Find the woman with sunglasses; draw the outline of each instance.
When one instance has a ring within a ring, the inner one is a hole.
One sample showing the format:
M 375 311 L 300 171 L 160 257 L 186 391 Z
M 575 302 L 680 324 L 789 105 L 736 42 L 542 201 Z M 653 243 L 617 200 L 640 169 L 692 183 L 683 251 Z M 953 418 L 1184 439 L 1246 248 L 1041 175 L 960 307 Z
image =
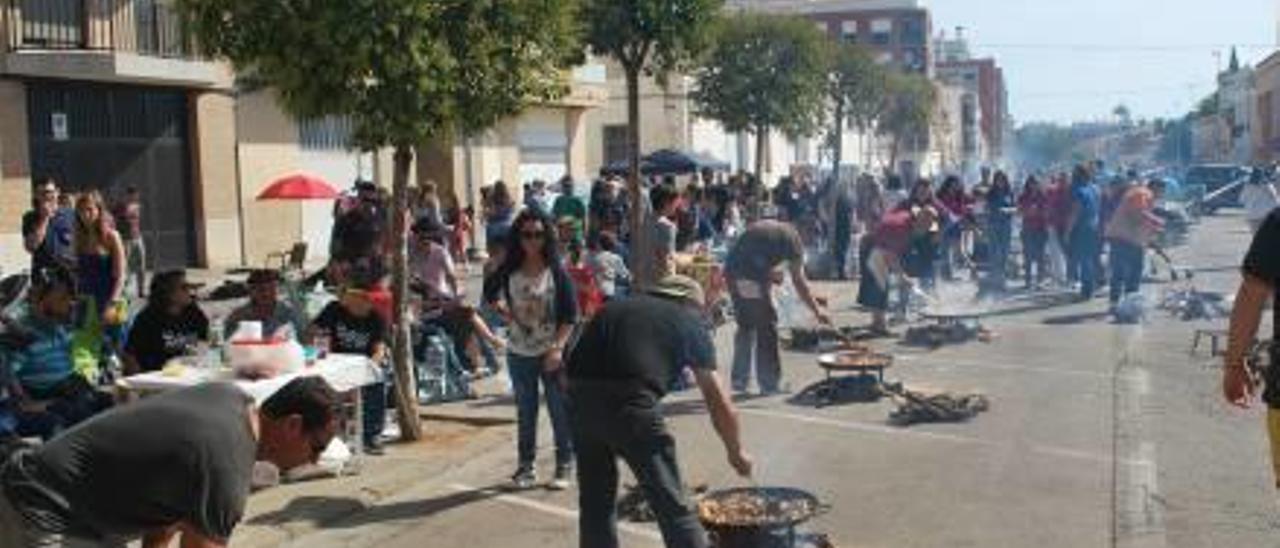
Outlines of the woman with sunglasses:
M 574 288 L 558 257 L 556 237 L 552 222 L 536 209 L 530 208 L 521 212 L 512 224 L 505 260 L 485 283 L 485 301 L 507 319 L 508 329 L 508 367 L 516 399 L 518 418 L 518 467 L 511 480 L 517 488 L 530 488 L 536 481 L 535 462 L 539 383 L 541 384 L 552 423 L 556 447 L 556 470 L 550 488 L 563 489 L 568 488 L 573 456 L 571 438 L 562 385 L 563 375 L 562 356 L 577 315 Z

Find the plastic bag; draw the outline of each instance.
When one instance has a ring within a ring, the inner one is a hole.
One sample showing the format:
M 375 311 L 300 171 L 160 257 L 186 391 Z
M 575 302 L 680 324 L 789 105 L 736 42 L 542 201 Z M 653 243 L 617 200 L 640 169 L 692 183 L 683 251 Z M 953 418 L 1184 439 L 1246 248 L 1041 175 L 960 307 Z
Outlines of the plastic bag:
M 778 319 L 778 325 L 779 329 L 809 328 L 816 327 L 816 322 L 806 306 L 800 299 L 796 293 L 789 272 L 784 275 L 782 283 L 775 288 L 773 299 Z
M 1120 302 L 1116 306 L 1114 314 L 1117 323 L 1128 324 L 1139 324 L 1145 322 L 1147 305 L 1145 297 L 1140 293 L 1131 293 L 1122 298 Z

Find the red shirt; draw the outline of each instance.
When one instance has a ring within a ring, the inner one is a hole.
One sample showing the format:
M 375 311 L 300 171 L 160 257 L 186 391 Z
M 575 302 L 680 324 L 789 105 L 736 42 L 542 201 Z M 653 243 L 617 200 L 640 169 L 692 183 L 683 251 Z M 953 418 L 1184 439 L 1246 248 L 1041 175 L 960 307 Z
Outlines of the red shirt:
M 910 240 L 913 226 L 913 218 L 909 210 L 896 209 L 883 215 L 872 234 L 874 245 L 901 257 L 907 253 L 910 247 Z
M 1049 197 L 1042 191 L 1033 192 L 1025 189 L 1018 199 L 1018 209 L 1022 216 L 1024 230 L 1043 230 L 1048 227 L 1050 218 Z
M 1059 231 L 1065 231 L 1070 217 L 1071 205 L 1071 197 L 1068 185 L 1061 183 L 1053 183 L 1045 190 L 1048 225 Z

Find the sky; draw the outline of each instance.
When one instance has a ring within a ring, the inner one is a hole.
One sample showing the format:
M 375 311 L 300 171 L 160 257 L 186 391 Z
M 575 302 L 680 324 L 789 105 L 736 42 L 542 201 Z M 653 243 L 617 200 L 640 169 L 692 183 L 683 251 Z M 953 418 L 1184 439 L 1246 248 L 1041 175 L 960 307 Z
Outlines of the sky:
M 1137 118 L 1181 116 L 1214 90 L 1216 70 L 1227 66 L 1231 45 L 1238 45 L 1241 63 L 1256 64 L 1276 49 L 1278 0 L 925 0 L 932 13 L 935 33 L 945 28 L 949 37 L 957 26 L 963 26 L 975 56 L 994 56 L 1003 68 L 1009 90 L 1010 109 L 1017 122 L 1042 121 L 1070 122 L 1105 119 L 1118 104 L 1126 104 Z

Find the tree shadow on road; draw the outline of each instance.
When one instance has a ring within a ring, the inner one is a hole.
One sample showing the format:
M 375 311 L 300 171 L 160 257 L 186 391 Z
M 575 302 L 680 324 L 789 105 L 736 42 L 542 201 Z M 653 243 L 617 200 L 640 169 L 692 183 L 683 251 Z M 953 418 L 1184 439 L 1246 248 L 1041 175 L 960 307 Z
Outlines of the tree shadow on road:
M 1109 319 L 1111 314 L 1104 311 L 1102 312 L 1094 312 L 1078 314 L 1071 314 L 1046 318 L 1041 322 L 1046 325 L 1075 325 L 1096 322 Z
M 447 494 L 436 497 L 369 506 L 359 499 L 348 497 L 307 496 L 292 500 L 285 508 L 255 517 L 247 521 L 251 525 L 282 526 L 298 523 L 309 523 L 321 529 L 351 529 L 367 525 L 397 521 L 424 519 L 457 508 L 495 498 L 502 493 L 492 489 L 480 489 Z

